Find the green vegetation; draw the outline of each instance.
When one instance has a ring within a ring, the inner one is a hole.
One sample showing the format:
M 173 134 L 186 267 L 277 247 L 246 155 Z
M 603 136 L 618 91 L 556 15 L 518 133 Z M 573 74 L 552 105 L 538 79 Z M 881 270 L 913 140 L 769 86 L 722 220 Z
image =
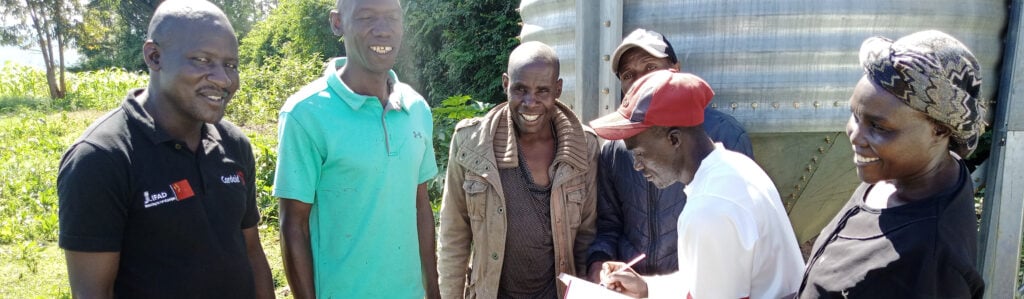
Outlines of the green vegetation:
M 489 103 L 500 103 L 506 99 L 501 89 L 501 75 L 507 69 L 507 58 L 512 49 L 519 44 L 518 36 L 520 29 L 521 17 L 516 10 L 518 1 L 493 0 L 463 1 L 433 0 L 404 0 L 402 5 L 405 12 L 406 38 L 402 51 L 407 54 L 397 68 L 400 75 L 411 76 L 405 79 L 426 97 L 433 107 L 451 95 L 468 95 L 474 99 Z

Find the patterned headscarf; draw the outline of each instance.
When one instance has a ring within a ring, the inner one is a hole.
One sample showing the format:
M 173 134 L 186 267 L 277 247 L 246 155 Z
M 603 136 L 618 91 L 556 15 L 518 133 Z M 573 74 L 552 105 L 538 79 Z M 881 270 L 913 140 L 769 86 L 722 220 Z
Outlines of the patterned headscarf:
M 880 86 L 913 108 L 924 113 L 936 121 L 953 129 L 949 148 L 964 158 L 975 149 L 986 124 L 984 118 L 987 104 L 979 98 L 981 86 L 980 68 L 976 59 L 967 47 L 954 38 L 943 32 L 931 30 L 914 33 L 894 41 L 883 37 L 872 37 L 864 41 L 860 50 L 860 63 L 864 68 L 867 76 Z

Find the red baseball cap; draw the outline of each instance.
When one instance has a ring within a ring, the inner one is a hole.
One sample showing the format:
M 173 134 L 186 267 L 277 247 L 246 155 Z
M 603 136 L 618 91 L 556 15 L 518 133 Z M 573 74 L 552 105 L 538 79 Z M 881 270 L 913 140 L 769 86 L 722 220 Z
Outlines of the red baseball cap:
M 591 121 L 590 125 L 600 137 L 609 140 L 618 140 L 632 137 L 653 126 L 668 127 L 691 127 L 704 123 L 704 109 L 714 96 L 714 92 L 706 81 L 695 75 L 687 73 L 681 73 L 671 70 L 661 70 L 650 73 L 639 79 L 628 92 L 617 111 Z

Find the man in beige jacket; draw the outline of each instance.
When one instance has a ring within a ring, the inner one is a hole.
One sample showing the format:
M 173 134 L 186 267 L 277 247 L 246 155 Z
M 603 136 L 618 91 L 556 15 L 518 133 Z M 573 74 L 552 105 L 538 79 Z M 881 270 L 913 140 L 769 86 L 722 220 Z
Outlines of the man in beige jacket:
M 450 148 L 447 177 L 440 215 L 440 243 L 439 260 L 440 290 L 443 298 L 499 298 L 506 297 L 559 298 L 564 288 L 556 282 L 558 273 L 585 273 L 585 253 L 595 234 L 596 189 L 595 184 L 598 141 L 592 130 L 584 126 L 569 108 L 558 101 L 562 86 L 557 55 L 549 46 L 538 42 L 528 42 L 519 46 L 510 54 L 507 72 L 501 78 L 508 102 L 496 106 L 485 116 L 462 121 L 456 127 Z

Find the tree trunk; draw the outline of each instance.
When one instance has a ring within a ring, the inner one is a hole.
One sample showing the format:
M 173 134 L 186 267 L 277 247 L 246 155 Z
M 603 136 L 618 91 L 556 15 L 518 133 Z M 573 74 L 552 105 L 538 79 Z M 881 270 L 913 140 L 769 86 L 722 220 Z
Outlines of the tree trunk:
M 66 96 L 65 67 L 65 60 L 64 54 L 66 30 L 65 25 L 65 20 L 63 14 L 63 1 L 56 1 L 54 19 L 56 22 L 56 35 L 58 46 L 57 50 L 58 50 L 59 65 L 58 69 L 59 75 L 58 90 L 59 92 L 56 98 L 63 98 Z
M 55 66 L 52 46 L 53 37 L 48 29 L 51 27 L 44 18 L 45 14 L 42 10 L 45 9 L 45 5 L 31 0 L 25 0 L 33 23 L 33 27 L 36 31 L 41 52 L 43 55 L 46 72 L 47 83 L 49 88 L 49 94 L 52 99 L 63 98 L 64 94 L 62 87 L 58 86 L 58 83 L 55 72 Z

